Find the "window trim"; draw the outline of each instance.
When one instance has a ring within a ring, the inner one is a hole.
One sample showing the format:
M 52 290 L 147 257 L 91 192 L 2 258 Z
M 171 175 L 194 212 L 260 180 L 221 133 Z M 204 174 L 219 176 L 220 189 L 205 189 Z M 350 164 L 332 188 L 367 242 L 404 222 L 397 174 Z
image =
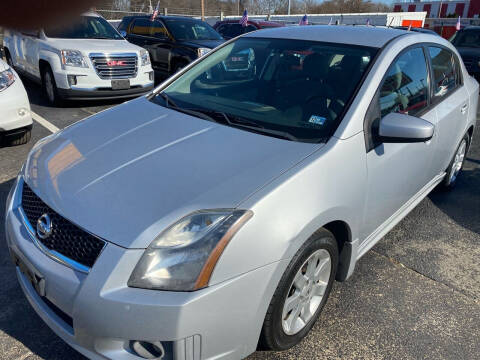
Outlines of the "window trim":
M 375 142 L 375 135 L 372 129 L 377 121 L 381 120 L 381 111 L 379 105 L 379 93 L 386 80 L 388 72 L 395 62 L 407 52 L 417 48 L 421 49 L 424 55 L 424 58 L 427 70 L 427 106 L 415 116 L 420 117 L 430 111 L 432 107 L 431 98 L 432 89 L 431 82 L 431 75 L 430 62 L 427 51 L 423 43 L 418 43 L 405 47 L 402 51 L 398 53 L 388 66 L 388 67 L 380 82 L 368 107 L 364 119 L 364 132 L 366 152 L 368 153 L 376 148 L 379 144 Z M 374 111 L 380 113 L 380 119 L 371 119 L 371 115 Z
M 428 56 L 428 60 L 430 68 L 431 74 L 430 72 L 430 76 L 433 80 L 433 66 L 429 51 L 428 52 L 428 47 L 435 47 L 443 49 L 451 53 L 454 57 L 454 73 L 457 74 L 456 64 L 460 65 L 460 82 L 453 90 L 448 92 L 445 96 L 435 98 L 433 95 L 433 83 L 431 84 L 430 94 L 432 99 L 431 104 L 431 108 L 433 108 L 456 92 L 464 86 L 463 70 L 462 70 L 459 59 L 456 53 L 449 48 L 443 45 L 434 43 L 423 43 L 424 48 L 425 46 L 425 51 Z

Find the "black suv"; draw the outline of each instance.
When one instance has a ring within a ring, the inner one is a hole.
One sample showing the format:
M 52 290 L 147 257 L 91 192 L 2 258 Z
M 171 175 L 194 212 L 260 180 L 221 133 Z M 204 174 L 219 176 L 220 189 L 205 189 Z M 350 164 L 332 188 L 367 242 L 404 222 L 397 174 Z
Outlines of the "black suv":
M 159 16 L 152 20 L 150 15 L 144 15 L 142 16 L 128 16 L 124 17 L 118 26 L 118 30 L 128 41 L 144 48 L 149 51 L 153 68 L 157 74 L 166 75 L 170 75 L 178 71 L 194 60 L 216 47 L 225 41 L 210 25 L 203 21 L 187 17 L 165 16 Z
M 480 80 L 480 27 L 476 26 L 471 26 L 456 32 L 450 40 L 457 49 L 460 54 L 467 69 L 470 75 L 474 76 L 478 80 Z

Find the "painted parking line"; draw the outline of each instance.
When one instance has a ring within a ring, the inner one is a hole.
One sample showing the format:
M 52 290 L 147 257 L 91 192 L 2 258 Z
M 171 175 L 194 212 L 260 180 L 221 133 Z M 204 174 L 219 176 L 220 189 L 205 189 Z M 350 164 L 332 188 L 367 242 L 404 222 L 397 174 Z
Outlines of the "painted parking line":
M 44 127 L 48 130 L 53 133 L 58 132 L 60 129 L 45 119 L 39 115 L 32 111 L 31 113 L 32 115 L 33 120 L 35 121 Z

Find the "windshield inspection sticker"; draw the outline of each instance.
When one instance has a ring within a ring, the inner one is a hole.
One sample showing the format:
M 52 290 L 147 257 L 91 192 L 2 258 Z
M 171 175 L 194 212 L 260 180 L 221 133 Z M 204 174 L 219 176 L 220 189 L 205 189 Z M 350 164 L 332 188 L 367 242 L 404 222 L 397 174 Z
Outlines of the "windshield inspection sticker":
M 309 124 L 310 123 L 318 125 L 324 125 L 326 119 L 327 118 L 315 115 L 312 115 L 309 120 Z

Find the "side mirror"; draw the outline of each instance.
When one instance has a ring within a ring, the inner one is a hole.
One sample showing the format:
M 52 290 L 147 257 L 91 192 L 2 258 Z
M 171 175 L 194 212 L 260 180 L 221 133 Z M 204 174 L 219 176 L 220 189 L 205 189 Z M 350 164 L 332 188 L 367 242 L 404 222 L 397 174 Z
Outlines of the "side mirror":
M 123 30 L 119 32 L 122 37 L 126 38 L 127 34 L 127 32 Z
M 431 123 L 423 119 L 399 113 L 389 113 L 379 121 L 379 132 L 380 140 L 385 143 L 403 143 L 424 142 L 430 140 L 434 134 L 434 125 Z

